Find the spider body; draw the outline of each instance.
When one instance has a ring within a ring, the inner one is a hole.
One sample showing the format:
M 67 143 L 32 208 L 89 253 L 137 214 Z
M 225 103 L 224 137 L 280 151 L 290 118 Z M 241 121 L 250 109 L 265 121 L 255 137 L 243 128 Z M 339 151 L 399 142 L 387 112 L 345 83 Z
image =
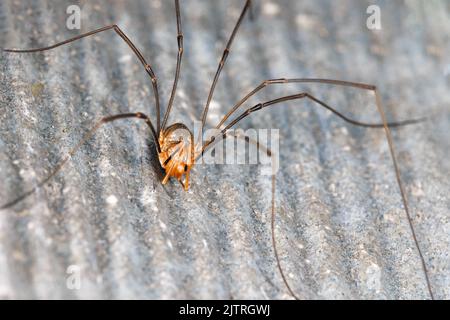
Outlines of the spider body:
M 160 151 L 158 152 L 158 156 L 160 163 L 166 174 L 161 183 L 166 184 L 169 180 L 172 177 L 179 181 L 187 192 L 189 185 L 189 179 L 191 167 L 194 165 L 194 151 L 193 134 L 184 124 L 176 123 L 160 131 L 159 139 Z

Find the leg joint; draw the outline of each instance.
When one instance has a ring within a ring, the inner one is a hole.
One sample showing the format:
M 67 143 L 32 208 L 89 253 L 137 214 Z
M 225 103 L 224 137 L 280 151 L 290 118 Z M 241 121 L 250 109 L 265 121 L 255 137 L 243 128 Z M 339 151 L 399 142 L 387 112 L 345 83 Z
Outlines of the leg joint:
M 183 34 L 179 33 L 181 34 L 178 34 L 177 39 L 178 47 L 181 48 L 183 47 Z
M 245 112 L 248 114 L 249 114 L 256 111 L 261 109 L 263 108 L 263 104 L 261 103 L 258 104 L 250 108 Z

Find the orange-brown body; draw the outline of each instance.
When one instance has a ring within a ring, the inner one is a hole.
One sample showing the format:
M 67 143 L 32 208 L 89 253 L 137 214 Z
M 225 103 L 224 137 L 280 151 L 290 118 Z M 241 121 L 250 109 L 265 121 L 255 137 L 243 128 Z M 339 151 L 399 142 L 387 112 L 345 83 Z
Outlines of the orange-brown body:
M 161 149 L 158 155 L 160 163 L 166 174 L 162 182 L 164 184 L 166 184 L 170 177 L 176 178 L 183 186 L 186 191 L 189 189 L 189 175 L 191 167 L 194 165 L 194 146 L 193 135 L 187 127 L 181 124 L 177 123 L 161 131 L 159 138 L 160 149 Z M 182 180 L 183 174 L 185 177 L 184 181 Z

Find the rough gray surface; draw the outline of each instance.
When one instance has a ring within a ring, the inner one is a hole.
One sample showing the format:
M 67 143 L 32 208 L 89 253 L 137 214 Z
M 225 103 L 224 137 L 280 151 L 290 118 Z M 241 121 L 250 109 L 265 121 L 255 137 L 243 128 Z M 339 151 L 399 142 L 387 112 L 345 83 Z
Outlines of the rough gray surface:
M 175 181 L 163 186 L 148 130 L 141 124 L 127 120 L 103 128 L 50 183 L 13 208 L 0 212 L 0 298 L 290 298 L 277 270 L 270 241 L 270 179 L 259 174 L 258 166 L 225 166 L 199 165 L 193 169 L 191 189 L 185 193 Z M 450 265 L 449 134 L 450 36 L 449 1 L 437 1 L 267 1 L 257 2 L 257 20 L 243 24 L 217 90 L 208 123 L 212 126 L 236 100 L 265 79 L 283 77 L 323 77 L 362 81 L 379 85 L 390 119 L 401 119 L 437 113 L 441 116 L 429 122 L 396 130 L 394 137 L 411 210 L 437 299 L 450 299 Z M 428 299 L 422 268 L 404 214 L 383 131 L 354 128 L 308 102 L 299 101 L 258 113 L 240 124 L 242 128 L 280 128 L 282 137 L 276 199 L 278 208 L 277 236 L 282 262 L 294 290 L 301 298 Z M 153 100 L 146 75 L 127 46 L 111 31 L 43 54 L 0 54 L 0 204 L 8 201 L 40 181 L 95 121 L 104 115 L 129 111 L 140 111 L 154 115 Z M 244 1 L 182 1 L 186 54 L 172 122 L 179 120 L 191 126 L 194 119 L 198 119 L 221 51 Z M 174 9 L 172 1 L 143 1 L 82 2 L 82 32 L 117 22 L 150 60 L 160 81 L 163 103 L 167 103 L 175 64 L 176 48 Z M 80 33 L 65 28 L 67 2 L 1 0 L 0 5 L 0 47 L 39 47 Z M 320 85 L 277 87 L 266 90 L 251 102 L 306 90 L 342 109 L 348 105 L 355 117 L 378 121 L 372 95 Z M 382 31 L 366 29 L 366 6 L 375 2 L 381 7 Z M 66 284 L 70 264 L 81 269 L 81 290 L 69 290 Z

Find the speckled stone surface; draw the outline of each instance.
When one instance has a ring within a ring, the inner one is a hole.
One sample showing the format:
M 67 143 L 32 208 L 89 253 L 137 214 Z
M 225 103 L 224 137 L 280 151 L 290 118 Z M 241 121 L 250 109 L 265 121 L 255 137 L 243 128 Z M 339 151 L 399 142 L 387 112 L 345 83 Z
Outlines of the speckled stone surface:
M 270 238 L 270 178 L 261 174 L 258 165 L 198 165 L 192 170 L 192 186 L 187 193 L 175 182 L 161 185 L 162 174 L 148 129 L 137 121 L 125 120 L 102 128 L 46 186 L 15 206 L 0 212 L 0 298 L 132 298 L 291 299 L 277 270 Z M 401 171 L 419 241 L 425 257 L 434 294 L 439 299 L 450 299 L 450 152 L 450 2 L 446 1 L 391 1 L 323 0 L 281 1 L 255 1 L 255 21 L 244 20 L 215 94 L 207 124 L 211 127 L 240 98 L 266 79 L 285 77 L 324 77 L 372 83 L 379 86 L 389 119 L 399 120 L 437 114 L 431 121 L 393 131 Z M 406 220 L 383 130 L 356 128 L 307 101 L 295 101 L 256 113 L 238 125 L 242 128 L 280 128 L 280 169 L 277 175 L 277 241 L 282 264 L 293 290 L 303 299 L 425 299 L 429 298 L 419 258 Z M 9 201 L 41 180 L 100 117 L 121 112 L 140 111 L 155 116 L 150 81 L 127 46 L 111 30 L 102 34 L 49 52 L 34 54 L 0 54 L 0 205 Z M 0 47 L 29 48 L 43 46 L 116 22 L 145 54 L 160 81 L 162 105 L 166 105 L 171 89 L 177 46 L 173 1 L 81 1 L 82 31 L 66 29 L 66 7 L 73 2 L 1 0 L 0 5 Z M 198 119 L 224 45 L 245 1 L 221 1 L 181 0 L 185 42 L 185 58 L 171 122 L 181 121 L 190 126 Z M 307 91 L 361 120 L 379 122 L 371 93 L 316 84 L 269 87 L 251 100 L 248 106 L 284 95 Z M 373 31 L 366 27 L 368 5 L 377 3 L 381 10 L 381 30 Z M 79 271 L 81 288 L 73 290 L 67 285 L 73 265 Z

